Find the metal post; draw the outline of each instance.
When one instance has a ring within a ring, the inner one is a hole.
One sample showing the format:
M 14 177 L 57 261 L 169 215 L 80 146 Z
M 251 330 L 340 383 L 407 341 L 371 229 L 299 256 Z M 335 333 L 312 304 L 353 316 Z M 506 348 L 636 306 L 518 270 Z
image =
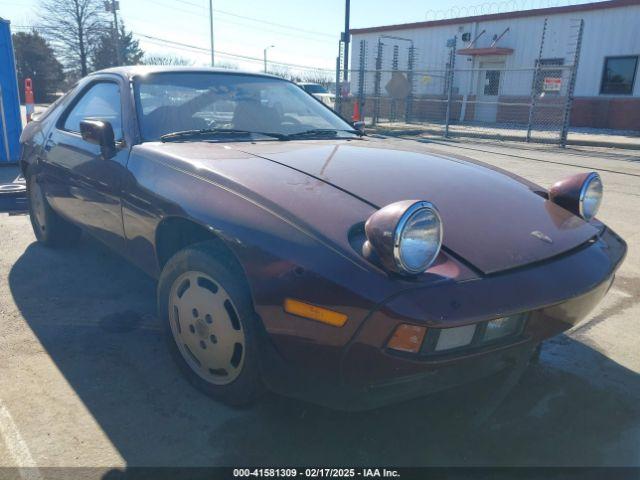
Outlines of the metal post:
M 343 77 L 345 82 L 349 81 L 348 80 L 349 64 L 349 55 L 350 33 L 350 0 L 346 0 L 345 9 L 345 18 L 344 41 L 344 62 Z
M 541 64 L 548 19 L 545 17 L 539 49 L 539 53 L 533 76 L 531 89 L 529 111 L 528 123 L 527 127 L 526 142 L 530 142 L 534 111 L 536 102 L 537 88 L 539 80 L 541 68 Z
M 415 62 L 415 48 L 412 44 L 409 48 L 408 52 L 408 56 L 407 79 L 409 83 L 410 87 L 409 93 L 406 99 L 405 114 L 405 122 L 410 123 L 412 119 L 413 100 L 413 96 L 414 82 L 413 73 Z
M 580 55 L 584 26 L 584 20 L 581 18 L 579 25 L 573 64 L 571 69 L 566 101 L 563 118 L 563 123 L 560 138 L 560 146 L 564 148 L 565 146 L 566 148 L 568 132 L 570 124 L 571 111 L 573 103 L 575 86 Z
M 335 109 L 338 114 L 342 115 L 343 105 L 344 101 L 343 94 L 343 82 L 341 81 L 342 75 L 342 67 L 344 64 L 344 41 L 341 39 L 338 44 L 337 68 L 336 85 L 336 102 Z
M 366 64 L 366 60 L 367 44 L 366 40 L 360 40 L 359 65 L 358 88 L 358 99 L 360 111 L 360 119 L 364 121 L 365 115 L 365 86 Z
M 213 0 L 209 0 L 209 6 L 210 40 L 210 44 L 211 66 L 213 67 L 215 63 L 214 40 L 213 17 Z M 266 66 L 265 69 L 266 72 Z
M 336 58 L 336 88 L 335 105 L 334 107 L 336 112 L 341 112 L 341 85 L 340 81 L 341 77 L 341 58 L 339 54 Z
M 394 72 L 398 71 L 399 49 L 399 45 L 393 45 L 392 67 L 392 71 Z M 397 118 L 397 101 L 395 98 L 391 98 L 390 121 L 395 122 Z
M 444 137 L 447 138 L 449 137 L 449 128 L 451 113 L 451 108 L 453 88 L 454 73 L 456 53 L 457 43 L 457 36 L 454 36 L 452 40 L 450 50 L 449 71 L 447 76 L 448 80 L 447 91 L 447 105 L 446 109 L 445 130 Z
M 383 48 L 383 43 L 379 37 L 377 46 L 376 69 L 374 81 L 374 106 L 373 125 L 377 124 L 379 117 L 380 113 L 381 79 L 382 62 Z

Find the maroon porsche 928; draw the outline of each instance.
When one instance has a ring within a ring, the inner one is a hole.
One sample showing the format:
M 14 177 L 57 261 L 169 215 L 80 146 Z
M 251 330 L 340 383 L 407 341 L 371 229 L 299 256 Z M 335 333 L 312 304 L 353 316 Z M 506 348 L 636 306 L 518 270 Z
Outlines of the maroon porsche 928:
M 190 382 L 212 396 L 233 405 L 250 403 L 266 387 L 280 393 L 344 409 L 363 409 L 428 393 L 490 376 L 530 361 L 541 341 L 572 327 L 604 297 L 627 250 L 624 240 L 595 218 L 604 188 L 597 172 L 576 174 L 546 189 L 497 168 L 468 159 L 439 156 L 420 143 L 366 136 L 295 84 L 271 76 L 210 69 L 128 68 L 105 70 L 86 77 L 23 131 L 21 166 L 27 180 L 32 225 L 37 239 L 45 245 L 67 247 L 87 231 L 158 280 L 158 315 L 166 327 L 171 350 Z

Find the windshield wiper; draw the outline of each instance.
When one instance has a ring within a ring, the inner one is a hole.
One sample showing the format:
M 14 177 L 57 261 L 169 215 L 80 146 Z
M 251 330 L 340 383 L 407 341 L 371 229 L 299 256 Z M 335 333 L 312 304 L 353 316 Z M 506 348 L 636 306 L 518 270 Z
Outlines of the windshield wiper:
M 284 139 L 290 139 L 310 137 L 320 137 L 329 136 L 333 137 L 337 136 L 341 132 L 345 132 L 353 134 L 359 136 L 363 136 L 363 132 L 359 130 L 351 129 L 313 129 L 299 132 L 286 135 Z
M 234 135 L 244 136 L 253 135 L 260 135 L 275 138 L 281 140 L 287 140 L 287 135 L 269 132 L 251 131 L 238 129 L 216 128 L 212 128 L 210 129 L 198 129 L 179 131 L 168 133 L 160 136 L 160 140 L 164 142 L 176 140 L 182 140 L 201 136 Z

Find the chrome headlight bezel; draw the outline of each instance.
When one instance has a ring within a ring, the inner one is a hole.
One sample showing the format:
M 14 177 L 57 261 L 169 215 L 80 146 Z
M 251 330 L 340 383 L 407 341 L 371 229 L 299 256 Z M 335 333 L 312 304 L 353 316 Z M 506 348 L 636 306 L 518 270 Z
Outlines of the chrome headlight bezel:
M 443 238 L 443 226 L 441 216 L 434 204 L 423 200 L 407 200 L 390 204 L 373 213 L 365 223 L 365 232 L 367 239 L 363 248 L 363 254 L 373 262 L 381 264 L 386 270 L 403 275 L 411 276 L 420 274 L 427 270 L 437 258 L 441 250 Z M 403 253 L 403 237 L 406 238 L 407 228 L 413 218 L 424 211 L 433 215 L 438 227 L 437 244 L 430 249 L 431 255 L 417 266 L 409 265 Z
M 397 266 L 405 272 L 413 275 L 423 273 L 436 259 L 441 249 L 443 236 L 442 221 L 439 213 L 437 209 L 432 203 L 425 201 L 420 201 L 410 206 L 401 217 L 394 231 L 394 245 L 393 254 Z M 433 254 L 430 258 L 426 258 L 424 262 L 417 268 L 411 268 L 403 258 L 402 251 L 402 239 L 408 224 L 411 219 L 423 211 L 427 211 L 433 214 L 437 220 L 438 226 L 438 243 Z
M 580 191 L 579 200 L 579 213 L 581 217 L 588 221 L 594 218 L 598 212 L 603 199 L 603 184 L 601 178 L 597 172 L 591 172 L 584 182 Z M 589 189 L 595 182 L 599 182 L 599 197 L 595 206 L 592 212 L 585 212 L 585 201 L 589 192 Z
M 596 171 L 589 172 L 573 175 L 557 182 L 549 189 L 548 196 L 549 200 L 571 212 L 577 216 L 588 222 L 594 219 L 602 203 L 604 186 L 601 178 Z M 589 188 L 593 185 L 595 181 L 599 182 L 601 191 L 594 208 L 590 211 L 586 211 L 585 206 L 585 202 L 589 194 Z

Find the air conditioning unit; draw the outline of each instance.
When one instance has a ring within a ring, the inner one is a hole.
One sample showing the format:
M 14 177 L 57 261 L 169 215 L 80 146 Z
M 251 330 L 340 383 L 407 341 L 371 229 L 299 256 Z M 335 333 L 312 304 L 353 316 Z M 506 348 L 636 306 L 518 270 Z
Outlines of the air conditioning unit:
M 461 38 L 463 42 L 469 42 L 471 39 L 471 34 L 470 32 L 466 32 L 462 34 Z

